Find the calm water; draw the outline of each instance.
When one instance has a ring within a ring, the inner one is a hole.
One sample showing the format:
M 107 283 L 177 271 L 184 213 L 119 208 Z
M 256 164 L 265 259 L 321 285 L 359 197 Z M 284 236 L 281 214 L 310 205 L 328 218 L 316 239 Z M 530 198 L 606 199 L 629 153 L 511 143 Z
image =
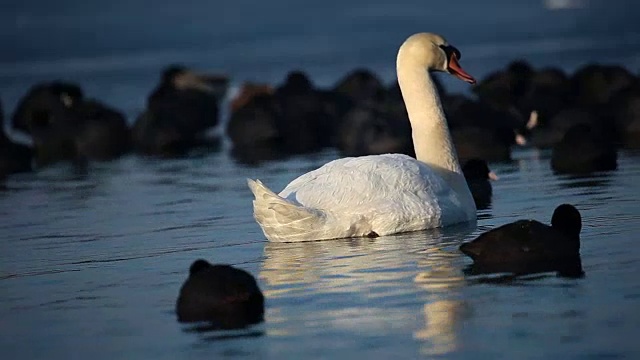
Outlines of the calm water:
M 529 358 L 608 359 L 640 357 L 636 335 L 640 329 L 640 245 L 640 153 L 621 152 L 618 171 L 579 178 L 552 175 L 547 151 L 518 150 L 510 164 L 490 164 L 502 179 L 494 184 L 494 207 L 481 213 L 477 224 L 388 237 L 287 244 L 268 244 L 251 216 L 251 196 L 243 179 L 257 176 L 274 189 L 281 189 L 289 180 L 338 156 L 334 151 L 250 167 L 233 162 L 224 143 L 222 151 L 186 160 L 156 161 L 132 156 L 110 163 L 93 165 L 83 173 L 62 165 L 10 178 L 0 196 L 0 357 L 26 359 L 77 358 L 110 359 L 243 358 L 412 358 L 423 356 L 454 358 Z M 0 95 L 8 111 L 33 82 L 61 78 L 80 82 L 89 93 L 135 116 L 141 109 L 161 67 L 172 60 L 229 73 L 236 82 L 249 79 L 277 82 L 291 68 L 306 68 L 320 84 L 329 84 L 355 65 L 369 66 L 388 80 L 392 78 L 396 46 L 409 32 L 439 30 L 461 49 L 469 72 L 480 77 L 519 56 L 539 66 L 560 66 L 569 71 L 589 61 L 617 62 L 635 71 L 640 67 L 640 26 L 636 19 L 640 2 L 627 1 L 623 12 L 604 1 L 576 1 L 587 8 L 550 11 L 539 1 L 459 1 L 449 7 L 416 0 L 399 5 L 391 1 L 323 1 L 314 6 L 286 0 L 267 2 L 253 11 L 246 10 L 256 2 L 159 1 L 151 10 L 140 0 L 76 4 L 63 0 L 54 3 L 34 1 L 0 5 L 0 42 L 10 50 L 0 53 Z M 545 276 L 504 283 L 462 275 L 469 261 L 456 250 L 459 244 L 490 228 L 523 217 L 548 222 L 554 207 L 561 202 L 573 202 L 584 215 L 582 258 L 586 278 L 574 280 Z M 254 273 L 267 297 L 266 322 L 247 331 L 199 334 L 185 331 L 175 320 L 173 305 L 190 263 L 197 258 L 234 264 Z M 447 82 L 451 89 L 463 89 L 459 83 Z

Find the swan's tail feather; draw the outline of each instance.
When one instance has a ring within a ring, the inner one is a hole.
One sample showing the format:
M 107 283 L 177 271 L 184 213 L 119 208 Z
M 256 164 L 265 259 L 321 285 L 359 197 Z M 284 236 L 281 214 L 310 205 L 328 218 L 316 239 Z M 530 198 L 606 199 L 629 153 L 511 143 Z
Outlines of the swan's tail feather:
M 254 217 L 262 229 L 266 237 L 271 241 L 278 241 L 282 242 L 312 239 L 322 231 L 324 220 L 324 215 L 321 211 L 312 209 L 298 205 L 276 194 L 265 186 L 260 180 L 247 179 L 248 185 L 255 197 L 253 203 L 254 213 Z

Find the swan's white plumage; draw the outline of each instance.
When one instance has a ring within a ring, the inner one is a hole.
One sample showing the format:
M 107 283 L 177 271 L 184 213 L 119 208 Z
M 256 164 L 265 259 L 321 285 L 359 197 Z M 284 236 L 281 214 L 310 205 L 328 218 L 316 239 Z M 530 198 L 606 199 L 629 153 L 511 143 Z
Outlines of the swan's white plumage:
M 443 226 L 474 220 L 476 216 L 476 207 L 460 169 L 436 90 L 426 68 L 445 71 L 448 62 L 439 47 L 447 42 L 439 35 L 422 33 L 411 36 L 401 47 L 398 56 L 398 78 L 413 130 L 413 138 L 417 159 L 402 154 L 389 154 L 337 159 L 295 179 L 277 195 L 259 181 L 247 180 L 255 198 L 253 205 L 255 218 L 270 241 L 288 242 L 374 235 L 380 236 Z
M 413 158 L 400 154 L 385 154 L 335 160 L 294 180 L 277 195 L 264 186 L 261 182 L 248 181 L 256 197 L 254 201 L 254 213 L 266 236 L 272 241 L 295 241 L 367 236 L 374 233 L 380 236 L 443 226 L 468 221 L 468 215 L 462 208 L 463 201 L 435 170 Z

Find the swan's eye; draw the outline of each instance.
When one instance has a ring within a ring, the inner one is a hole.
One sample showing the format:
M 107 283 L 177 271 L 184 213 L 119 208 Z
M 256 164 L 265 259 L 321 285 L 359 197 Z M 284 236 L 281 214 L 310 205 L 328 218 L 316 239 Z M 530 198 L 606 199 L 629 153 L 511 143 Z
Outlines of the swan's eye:
M 460 51 L 456 48 L 450 45 L 439 45 L 439 46 L 445 53 L 448 59 L 450 58 L 452 54 L 455 55 L 457 60 L 459 60 L 461 59 L 461 55 Z
M 455 54 L 457 59 L 460 60 L 461 58 L 461 54 L 459 50 L 454 47 L 452 47 L 453 50 Z

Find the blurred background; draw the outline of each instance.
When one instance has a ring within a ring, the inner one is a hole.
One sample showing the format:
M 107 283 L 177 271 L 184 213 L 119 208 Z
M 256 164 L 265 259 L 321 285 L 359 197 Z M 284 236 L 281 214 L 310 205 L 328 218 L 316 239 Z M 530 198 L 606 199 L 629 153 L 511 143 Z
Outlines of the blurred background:
M 330 85 L 354 67 L 369 67 L 387 81 L 395 77 L 395 54 L 400 43 L 410 34 L 420 31 L 431 31 L 443 34 L 463 52 L 463 64 L 477 79 L 517 58 L 525 58 L 536 66 L 558 66 L 569 72 L 581 65 L 595 61 L 622 64 L 636 73 L 639 67 L 640 27 L 635 15 L 640 9 L 637 0 L 619 0 L 613 6 L 607 0 L 496 0 L 486 1 L 460 0 L 453 3 L 420 0 L 316 1 L 275 0 L 262 2 L 247 0 L 225 1 L 113 1 L 107 2 L 62 0 L 54 2 L 32 0 L 0 4 L 0 41 L 5 47 L 0 56 L 0 92 L 8 111 L 33 82 L 60 78 L 81 83 L 87 92 L 123 110 L 130 116 L 143 109 L 145 99 L 165 65 L 177 62 L 200 69 L 226 73 L 235 82 L 247 80 L 274 83 L 281 81 L 287 72 L 294 69 L 306 70 L 318 85 Z M 466 88 L 464 84 L 446 79 L 448 87 Z

